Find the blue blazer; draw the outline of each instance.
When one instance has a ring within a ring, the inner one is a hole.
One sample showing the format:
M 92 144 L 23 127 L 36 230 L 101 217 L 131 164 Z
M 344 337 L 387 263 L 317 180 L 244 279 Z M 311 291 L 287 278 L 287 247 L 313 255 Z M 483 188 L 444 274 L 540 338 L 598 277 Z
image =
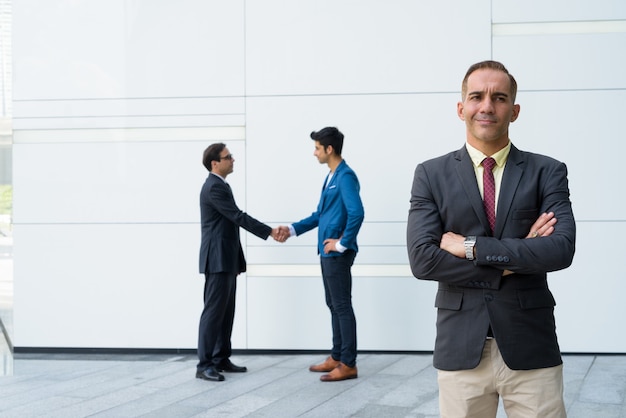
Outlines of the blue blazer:
M 318 253 L 324 257 L 339 256 L 339 252 L 332 252 L 324 255 L 324 239 L 340 239 L 340 244 L 351 250 L 358 251 L 357 235 L 364 219 L 364 209 L 359 195 L 360 187 L 358 179 L 355 173 L 343 160 L 338 166 L 329 182 L 327 177 L 324 183 L 317 209 L 308 217 L 292 224 L 298 236 L 318 226 Z

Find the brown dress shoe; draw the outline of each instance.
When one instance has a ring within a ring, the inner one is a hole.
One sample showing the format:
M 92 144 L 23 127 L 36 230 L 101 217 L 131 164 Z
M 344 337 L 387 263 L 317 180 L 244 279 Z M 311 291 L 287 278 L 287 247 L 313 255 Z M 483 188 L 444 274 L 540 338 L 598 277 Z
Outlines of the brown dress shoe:
M 358 374 L 357 367 L 349 367 L 343 363 L 339 363 L 339 365 L 329 373 L 321 376 L 320 380 L 324 382 L 338 381 L 357 378 Z
M 324 362 L 319 364 L 310 366 L 309 369 L 312 372 L 330 372 L 335 368 L 341 363 L 338 361 L 333 359 L 330 355 Z

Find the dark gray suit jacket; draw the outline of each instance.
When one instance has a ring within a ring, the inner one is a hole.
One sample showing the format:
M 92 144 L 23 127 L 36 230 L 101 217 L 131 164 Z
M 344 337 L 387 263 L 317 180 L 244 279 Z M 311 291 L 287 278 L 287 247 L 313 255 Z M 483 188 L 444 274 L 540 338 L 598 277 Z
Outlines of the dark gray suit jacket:
M 575 223 L 570 203 L 566 165 L 549 157 L 521 151 L 512 145 L 500 187 L 495 230 L 492 237 L 484 209 L 471 159 L 465 147 L 459 150 L 418 165 L 415 171 L 407 229 L 407 245 L 411 269 L 416 278 L 440 282 L 435 304 L 438 309 L 434 362 L 436 368 L 444 370 L 472 369 L 479 363 L 490 324 L 506 365 L 512 369 L 532 369 L 556 366 L 562 362 L 556 336 L 553 312 L 555 301 L 547 283 L 547 272 L 564 269 L 572 263 L 575 247 Z M 475 261 L 471 261 L 454 256 L 439 248 L 441 236 L 449 231 L 466 236 L 477 236 Z M 542 212 L 554 212 L 557 221 L 553 235 L 525 240 L 531 226 Z M 512 270 L 515 274 L 502 277 L 503 270 Z
M 209 174 L 202 188 L 200 195 L 201 223 L 201 244 L 199 262 L 200 273 L 210 273 L 229 272 L 237 274 L 246 271 L 246 263 L 241 244 L 239 226 L 261 238 L 266 239 L 271 233 L 272 228 L 241 211 L 236 204 L 230 186 L 216 175 Z

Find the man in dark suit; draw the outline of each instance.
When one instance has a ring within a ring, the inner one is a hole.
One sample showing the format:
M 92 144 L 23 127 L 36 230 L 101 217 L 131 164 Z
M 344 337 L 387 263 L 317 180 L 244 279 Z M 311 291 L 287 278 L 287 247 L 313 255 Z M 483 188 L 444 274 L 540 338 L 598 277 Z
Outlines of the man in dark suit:
M 555 301 L 547 283 L 547 272 L 564 269 L 572 263 L 575 246 L 575 223 L 570 203 L 566 165 L 551 158 L 519 150 L 509 141 L 508 125 L 517 119 L 521 108 L 515 102 L 517 87 L 515 80 L 500 62 L 486 61 L 470 66 L 462 83 L 462 101 L 457 104 L 458 117 L 466 123 L 466 144 L 461 149 L 418 165 L 415 171 L 407 229 L 407 245 L 411 269 L 416 278 L 439 282 L 435 305 L 438 309 L 434 364 L 438 371 L 440 413 L 444 417 L 496 417 L 499 396 L 509 416 L 530 417 L 564 417 L 562 363 L 555 328 L 554 309 Z M 487 157 L 492 157 L 495 164 L 492 174 L 485 168 Z M 492 227 L 487 212 L 496 219 Z
M 287 237 L 299 235 L 318 227 L 318 250 L 327 305 L 331 313 L 332 335 L 332 347 L 331 354 L 322 364 L 312 365 L 309 370 L 315 372 L 325 372 L 319 379 L 326 382 L 357 378 L 358 374 L 356 364 L 357 350 L 356 321 L 351 300 L 352 280 L 351 269 L 358 250 L 357 235 L 364 218 L 364 210 L 359 194 L 360 188 L 357 176 L 341 156 L 344 136 L 336 127 L 326 127 L 317 132 L 312 132 L 310 136 L 315 142 L 314 154 L 321 164 L 327 164 L 330 170 L 324 184 L 316 211 L 309 216 L 289 226 L 283 226 L 282 234 Z
M 228 174 L 232 173 L 235 160 L 224 143 L 217 143 L 209 146 L 203 153 L 203 165 L 209 170 L 209 174 L 202 188 L 200 195 L 201 223 L 201 243 L 199 263 L 200 273 L 205 274 L 204 301 L 204 308 L 201 315 L 199 329 L 197 378 L 214 381 L 224 381 L 224 376 L 219 372 L 247 372 L 246 367 L 237 366 L 230 361 L 231 351 L 231 338 L 235 309 L 236 282 L 238 274 L 246 271 L 246 263 L 240 241 L 240 227 L 266 240 L 270 235 L 279 240 L 278 228 L 273 229 L 243 212 L 237 207 L 230 187 L 225 180 Z

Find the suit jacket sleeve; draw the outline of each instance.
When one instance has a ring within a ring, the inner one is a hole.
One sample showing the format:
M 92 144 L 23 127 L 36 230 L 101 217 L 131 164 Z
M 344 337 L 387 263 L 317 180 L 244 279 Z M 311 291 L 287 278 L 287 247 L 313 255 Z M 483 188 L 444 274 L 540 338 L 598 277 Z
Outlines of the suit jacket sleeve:
M 364 211 L 362 202 L 359 193 L 360 188 L 358 180 L 355 173 L 350 169 L 338 179 L 339 186 L 339 190 L 341 194 L 341 198 L 347 214 L 347 219 L 340 242 L 345 248 L 357 250 L 357 236 L 364 219 Z
M 263 239 L 267 239 L 271 233 L 272 228 L 249 215 L 238 208 L 234 200 L 232 193 L 227 185 L 218 183 L 209 189 L 209 199 L 214 207 L 219 213 L 230 221 L 251 233 Z
M 428 161 L 416 167 L 411 194 L 410 207 L 407 225 L 407 245 L 410 265 L 413 275 L 420 279 L 438 281 L 461 286 L 479 287 L 482 282 L 482 287 L 499 288 L 502 272 L 491 266 L 478 266 L 466 260 L 455 256 L 439 248 L 442 235 L 454 227 L 459 228 L 456 233 L 471 235 L 459 222 L 478 222 L 471 218 L 471 214 L 466 213 L 472 207 L 455 207 L 455 202 L 466 202 L 463 189 L 456 185 L 461 183 L 455 178 L 454 170 L 445 162 L 445 158 L 440 158 L 439 161 Z M 474 180 L 477 194 L 478 189 Z
M 407 229 L 407 243 L 411 268 L 414 275 L 419 278 L 470 287 L 499 288 L 503 270 L 510 270 L 516 273 L 538 275 L 568 267 L 573 260 L 575 236 L 575 225 L 570 203 L 566 168 L 564 164 L 548 157 L 521 152 L 513 147 L 504 173 L 499 197 L 495 236 L 491 236 L 485 228 L 486 220 L 469 158 L 465 151 L 456 153 L 420 164 L 415 171 Z M 454 256 L 439 248 L 441 236 L 448 230 L 466 236 L 477 235 L 476 258 L 473 262 Z M 554 233 L 549 237 L 534 239 L 524 239 L 540 214 L 547 211 L 553 211 L 557 219 Z
M 512 207 L 509 213 L 503 213 L 507 218 L 501 232 L 502 237 L 498 239 L 491 237 L 477 237 L 476 250 L 476 264 L 511 271 L 522 274 L 537 274 L 560 270 L 570 266 L 574 257 L 576 228 L 570 200 L 566 166 L 562 163 L 544 156 L 529 153 L 525 159 L 527 167 L 517 187 L 516 195 L 525 196 L 527 206 L 523 207 L 516 205 Z M 554 232 L 550 236 L 530 239 L 524 239 L 528 233 L 531 226 L 540 214 L 545 212 L 554 212 L 557 221 Z M 508 199 L 506 193 L 502 198 Z M 511 166 L 511 170 L 515 170 L 515 166 Z M 510 177 L 502 181 L 510 181 Z M 534 202 L 533 196 L 537 196 Z

